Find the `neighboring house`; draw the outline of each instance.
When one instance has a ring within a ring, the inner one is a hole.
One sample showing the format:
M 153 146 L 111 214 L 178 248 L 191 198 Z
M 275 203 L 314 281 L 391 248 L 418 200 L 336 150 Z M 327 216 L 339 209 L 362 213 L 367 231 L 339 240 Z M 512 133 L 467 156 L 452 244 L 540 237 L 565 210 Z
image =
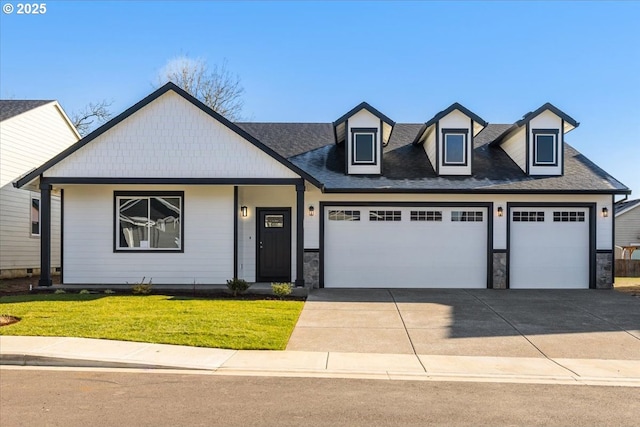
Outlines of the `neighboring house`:
M 636 259 L 640 260 L 640 199 L 630 200 L 621 201 L 615 204 L 615 231 L 616 259 Z
M 294 281 L 297 286 L 341 287 L 460 288 L 611 288 L 613 280 L 613 197 L 631 192 L 565 142 L 565 134 L 579 125 L 574 119 L 548 103 L 511 125 L 490 124 L 457 103 L 422 124 L 397 123 L 364 102 L 332 123 L 231 123 L 170 82 L 17 182 L 17 187 L 42 188 L 43 252 L 48 249 L 47 201 L 52 190 L 64 192 L 63 275 L 65 284 L 125 284 L 152 277 L 154 284 L 220 284 L 235 276 L 251 282 Z M 48 270 L 48 257 L 42 257 L 43 269 Z M 41 284 L 51 283 L 43 276 Z
M 14 188 L 12 182 L 39 166 L 44 162 L 79 140 L 80 136 L 58 103 L 50 100 L 0 100 L 0 278 L 21 277 L 31 274 L 39 274 L 40 268 L 41 199 L 37 187 L 29 191 Z M 51 265 L 54 271 L 60 269 L 60 198 L 55 194 L 51 199 L 52 206 L 51 213 L 52 228 L 51 233 Z

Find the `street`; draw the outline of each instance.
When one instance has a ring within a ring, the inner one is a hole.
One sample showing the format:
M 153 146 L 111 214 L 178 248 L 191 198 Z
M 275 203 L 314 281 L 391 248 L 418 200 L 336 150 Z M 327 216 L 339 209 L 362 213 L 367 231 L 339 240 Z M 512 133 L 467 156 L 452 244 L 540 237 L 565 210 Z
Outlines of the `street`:
M 179 425 L 191 426 L 232 425 L 332 425 L 475 425 L 580 425 L 637 425 L 640 418 L 640 389 L 628 387 L 595 387 L 580 385 L 550 385 L 462 382 L 439 382 L 342 379 L 221 376 L 204 373 L 161 373 L 157 372 L 23 368 L 1 368 L 0 373 L 0 424 L 4 427 L 20 426 Z

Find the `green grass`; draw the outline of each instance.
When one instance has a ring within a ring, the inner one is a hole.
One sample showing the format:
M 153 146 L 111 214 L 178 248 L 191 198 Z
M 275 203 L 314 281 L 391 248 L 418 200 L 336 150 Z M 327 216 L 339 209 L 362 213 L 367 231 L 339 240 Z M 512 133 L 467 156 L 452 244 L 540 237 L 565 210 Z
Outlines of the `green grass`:
M 118 296 L 63 294 L 49 295 L 25 295 L 0 297 L 0 313 L 20 317 L 20 322 L 0 328 L 0 335 L 49 336 L 82 337 L 234 349 L 260 349 L 281 350 L 285 348 L 304 304 L 299 301 L 206 299 L 157 295 L 145 296 Z

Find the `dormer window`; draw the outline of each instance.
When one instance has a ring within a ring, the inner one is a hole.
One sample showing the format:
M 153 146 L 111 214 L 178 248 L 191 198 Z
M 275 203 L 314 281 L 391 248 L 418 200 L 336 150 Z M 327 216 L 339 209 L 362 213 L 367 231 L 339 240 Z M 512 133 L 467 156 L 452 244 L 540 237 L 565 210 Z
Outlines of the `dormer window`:
M 558 164 L 557 157 L 557 141 L 558 129 L 533 129 L 532 131 L 534 138 L 534 166 L 555 166 Z
M 467 165 L 467 160 L 466 156 L 467 150 L 467 137 L 468 129 L 443 129 L 444 147 L 444 165 Z
M 377 163 L 376 148 L 376 138 L 377 128 L 369 129 L 351 128 L 353 136 L 352 141 L 352 151 L 353 155 L 352 160 L 352 164 L 364 164 L 373 165 Z

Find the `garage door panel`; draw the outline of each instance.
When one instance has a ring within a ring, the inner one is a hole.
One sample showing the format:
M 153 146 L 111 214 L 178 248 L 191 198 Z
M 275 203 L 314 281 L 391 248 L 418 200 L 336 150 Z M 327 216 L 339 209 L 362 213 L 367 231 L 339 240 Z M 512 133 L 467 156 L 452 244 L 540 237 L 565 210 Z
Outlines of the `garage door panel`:
M 425 288 L 429 287 L 468 288 L 486 288 L 487 256 L 487 208 L 393 207 L 372 207 L 326 207 L 324 214 L 324 281 L 325 287 L 372 287 Z M 451 222 L 452 211 L 479 211 L 483 213 L 480 221 Z M 335 220 L 340 217 L 338 210 L 359 211 L 360 221 Z M 393 212 L 393 215 L 386 215 L 391 221 L 381 221 L 377 211 Z M 374 220 L 370 220 L 370 211 L 374 212 Z M 422 212 L 422 220 L 418 220 L 418 211 Z M 424 212 L 429 213 L 428 220 Z
M 589 288 L 589 221 L 587 208 L 551 207 L 553 208 L 514 208 L 510 220 L 509 257 L 510 289 L 556 289 Z M 538 215 L 526 215 L 535 211 Z

